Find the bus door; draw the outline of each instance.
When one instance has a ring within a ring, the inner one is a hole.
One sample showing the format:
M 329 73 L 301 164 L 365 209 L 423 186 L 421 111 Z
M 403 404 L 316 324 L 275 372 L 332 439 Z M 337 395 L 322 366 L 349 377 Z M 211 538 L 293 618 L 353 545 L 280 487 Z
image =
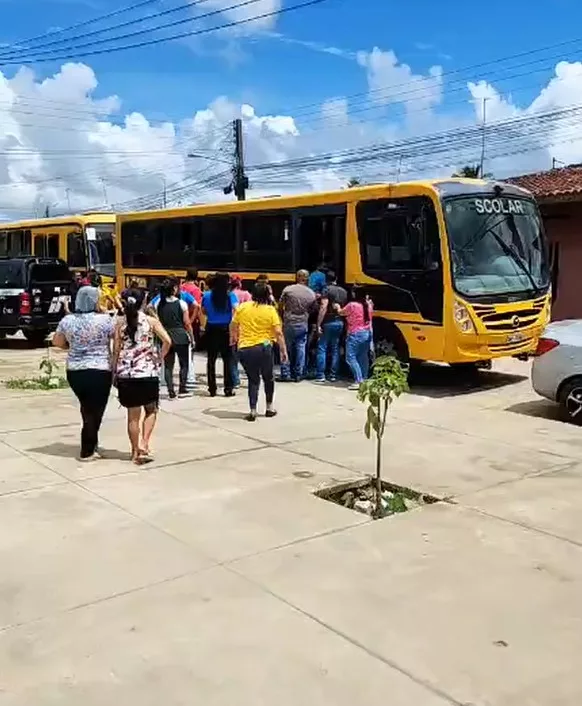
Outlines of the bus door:
M 408 314 L 419 314 L 427 321 L 443 323 L 443 284 L 438 225 L 434 206 L 427 196 L 414 197 L 362 201 L 357 204 L 356 212 L 363 273 L 385 284 L 384 288 L 376 285 L 374 297 L 377 309 Z
M 76 275 L 86 275 L 88 268 L 88 254 L 87 254 L 85 238 L 80 226 L 78 230 L 69 231 L 67 235 L 67 256 L 66 260 L 69 267 Z
M 346 204 L 335 205 L 308 207 L 294 210 L 295 228 L 295 261 L 297 269 L 305 269 L 312 273 L 322 262 L 335 271 L 340 282 L 345 282 L 345 238 Z

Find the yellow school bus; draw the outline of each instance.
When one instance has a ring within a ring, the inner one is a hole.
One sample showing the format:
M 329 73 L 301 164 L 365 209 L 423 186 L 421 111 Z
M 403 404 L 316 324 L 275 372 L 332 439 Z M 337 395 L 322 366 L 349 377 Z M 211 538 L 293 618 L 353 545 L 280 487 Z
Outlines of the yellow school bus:
M 115 248 L 116 242 L 115 213 L 95 213 L 29 220 L 10 223 L 0 223 L 0 256 L 35 255 L 41 257 L 59 257 L 65 261 L 73 272 L 83 275 L 92 269 L 101 275 L 104 288 L 113 294 L 115 290 Z
M 335 270 L 341 284 L 364 286 L 374 303 L 374 337 L 380 353 L 395 351 L 402 359 L 479 366 L 501 356 L 525 356 L 533 351 L 550 313 L 550 277 L 545 236 L 537 205 L 528 191 L 506 183 L 453 178 L 440 180 L 366 186 L 325 193 L 318 193 L 118 215 L 117 269 L 122 283 L 134 279 L 151 288 L 168 275 L 183 276 L 188 268 L 197 268 L 201 275 L 218 270 L 237 273 L 249 284 L 260 273 L 267 273 L 275 290 L 293 281 L 296 269 L 314 270 L 322 261 Z

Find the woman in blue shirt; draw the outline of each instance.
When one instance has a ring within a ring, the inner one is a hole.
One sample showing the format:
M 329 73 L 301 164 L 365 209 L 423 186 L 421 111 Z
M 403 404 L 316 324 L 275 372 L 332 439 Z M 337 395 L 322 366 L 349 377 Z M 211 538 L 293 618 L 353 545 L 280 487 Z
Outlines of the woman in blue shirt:
M 207 377 L 209 394 L 212 398 L 217 394 L 216 371 L 216 361 L 219 355 L 222 359 L 224 371 L 224 394 L 228 397 L 234 396 L 232 373 L 232 350 L 230 344 L 229 329 L 233 314 L 238 302 L 236 295 L 229 289 L 230 277 L 228 273 L 216 273 L 212 279 L 210 290 L 205 292 L 202 299 L 202 310 L 207 319 L 205 338 L 207 353 Z

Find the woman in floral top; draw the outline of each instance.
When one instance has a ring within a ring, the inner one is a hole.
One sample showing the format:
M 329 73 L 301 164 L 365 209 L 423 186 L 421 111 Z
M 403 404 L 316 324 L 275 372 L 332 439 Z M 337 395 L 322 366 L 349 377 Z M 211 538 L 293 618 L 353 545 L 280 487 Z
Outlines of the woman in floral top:
M 160 362 L 167 354 L 171 346 L 171 339 L 157 318 L 145 314 L 142 310 L 145 298 L 143 290 L 131 289 L 123 292 L 122 298 L 123 316 L 119 318 L 115 328 L 113 352 L 113 366 L 120 404 L 128 410 L 128 434 L 131 446 L 132 461 L 138 466 L 151 461 L 150 442 L 156 421 L 159 403 L 159 374 Z M 155 335 L 162 341 L 161 352 L 156 346 Z M 144 412 L 142 421 L 142 408 Z
M 68 314 L 61 320 L 52 341 L 54 346 L 67 351 L 67 379 L 71 388 L 79 401 L 82 419 L 81 444 L 79 460 L 86 462 L 100 458 L 97 451 L 99 430 L 108 401 L 112 382 L 111 357 L 111 343 L 114 326 L 112 318 L 107 314 L 98 312 L 99 291 L 96 287 L 84 286 L 77 293 L 74 314 Z

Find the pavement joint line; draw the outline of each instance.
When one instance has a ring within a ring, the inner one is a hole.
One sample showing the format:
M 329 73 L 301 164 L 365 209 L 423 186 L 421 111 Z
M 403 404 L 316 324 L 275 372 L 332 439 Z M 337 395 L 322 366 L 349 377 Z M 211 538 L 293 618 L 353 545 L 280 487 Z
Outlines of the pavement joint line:
M 456 434 L 462 436 L 479 439 L 493 443 L 509 447 L 515 449 L 516 445 L 504 440 L 493 438 L 470 432 L 457 430 L 446 426 L 441 425 L 418 420 L 408 420 L 395 417 L 400 422 L 407 422 L 414 425 L 427 427 Z M 542 450 L 531 445 L 520 445 L 517 447 L 525 451 L 527 450 L 556 457 L 565 461 L 577 461 L 573 456 L 568 456 L 550 451 Z
M 575 460 L 567 463 L 554 465 L 548 468 L 531 472 L 515 478 L 506 479 L 493 484 L 476 489 L 464 491 L 457 495 L 449 496 L 456 500 L 459 505 L 464 506 L 461 501 L 467 496 L 478 494 L 507 485 L 516 484 L 522 481 L 556 473 L 580 465 Z
M 178 542 L 189 549 L 199 551 L 204 558 L 214 563 L 214 559 L 208 555 L 201 549 L 199 550 L 197 546 L 193 546 L 169 532 L 134 513 L 122 506 L 92 489 L 83 485 L 81 481 L 68 478 L 58 471 L 52 471 L 61 477 L 70 484 L 76 487 L 82 492 L 93 496 L 108 504 L 140 523 Z
M 540 534 L 556 540 L 565 542 L 579 549 L 582 549 L 582 542 L 570 538 L 563 535 L 556 534 L 538 527 L 536 527 L 525 522 L 522 522 L 501 516 L 487 511 L 475 506 L 465 505 L 459 505 L 462 509 L 479 514 L 488 518 L 497 520 L 515 527 Z
M 55 619 L 57 617 L 112 600 L 143 591 L 207 571 L 214 569 L 219 565 L 215 565 L 207 566 L 162 579 L 121 591 L 109 595 L 96 598 L 94 600 L 85 602 L 59 610 L 48 615 L 39 616 L 32 619 L 0 626 L 0 634 L 8 631 L 17 629 Z
M 42 490 L 46 488 L 54 488 L 67 485 L 71 481 L 64 481 L 60 480 L 53 483 L 47 483 L 43 485 L 37 485 L 25 488 L 3 492 L 0 491 L 0 503 L 3 498 L 21 494 L 33 491 Z
M 338 534 L 369 523 L 371 519 L 355 520 L 349 524 L 295 539 L 278 545 L 235 557 L 219 561 L 209 555 L 196 544 L 191 544 L 167 531 L 122 508 L 120 508 L 136 519 L 177 541 L 190 550 L 199 551 L 202 556 L 209 561 L 209 565 L 128 589 L 100 597 L 62 609 L 50 614 L 11 624 L 0 626 L 0 634 L 9 630 L 16 629 L 55 618 L 68 613 L 129 595 L 188 577 L 197 575 L 218 568 L 228 569 L 230 564 L 261 556 L 276 551 L 299 545 L 312 540 Z M 120 507 L 96 493 L 91 493 L 116 507 Z M 282 478 L 274 482 L 288 482 Z M 260 590 L 264 591 L 263 586 L 257 585 Z M 89 491 L 81 486 L 83 490 Z
M 46 430 L 47 429 L 60 429 L 69 427 L 74 426 L 78 426 L 78 422 L 68 422 L 70 423 L 53 424 L 40 426 L 36 427 L 32 427 L 12 430 L 0 430 L 0 437 L 6 435 L 24 433 Z
M 398 672 L 420 686 L 454 706 L 468 706 L 466 702 L 460 702 L 446 692 L 422 678 L 415 675 L 409 670 L 396 662 L 367 646 L 362 642 L 300 607 L 277 593 L 260 582 L 251 578 L 239 570 L 228 564 L 224 568 L 258 588 L 259 588 L 291 609 L 362 651 L 386 666 Z
M 247 453 L 267 448 L 265 444 L 245 449 L 240 449 L 233 451 L 228 451 L 194 458 L 190 458 L 174 461 L 170 461 L 158 464 L 157 463 L 149 464 L 145 467 L 145 472 L 150 473 L 175 466 L 179 466 L 191 463 L 213 460 L 242 453 Z M 132 467 L 122 471 L 85 477 L 76 479 L 82 483 L 88 481 L 92 481 L 120 476 L 137 475 L 143 475 L 144 467 L 140 467 L 141 471 Z M 105 456 L 103 460 L 108 460 Z

